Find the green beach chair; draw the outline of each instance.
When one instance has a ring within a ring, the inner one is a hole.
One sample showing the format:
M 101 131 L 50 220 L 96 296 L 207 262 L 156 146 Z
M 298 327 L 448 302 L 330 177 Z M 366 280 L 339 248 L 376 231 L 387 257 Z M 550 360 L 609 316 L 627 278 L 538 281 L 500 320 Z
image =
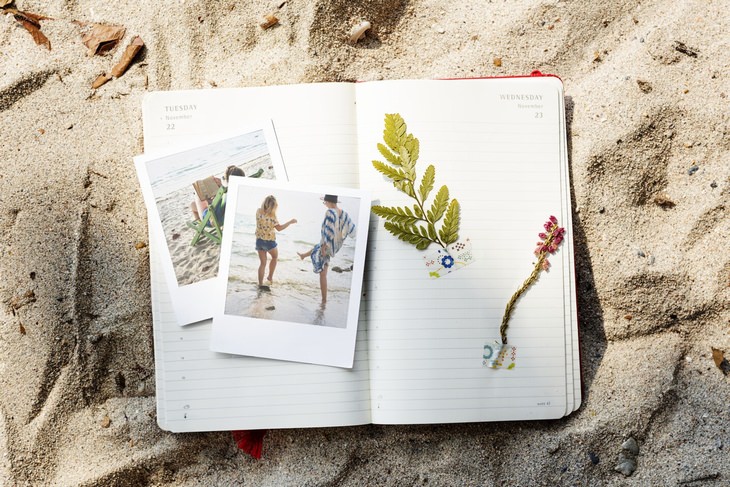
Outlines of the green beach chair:
M 212 201 L 208 206 L 208 210 L 202 220 L 197 220 L 187 223 L 187 226 L 195 230 L 195 234 L 191 242 L 191 246 L 195 246 L 203 237 L 210 240 L 217 245 L 221 245 L 223 222 L 219 222 L 218 218 L 216 214 L 222 215 L 224 208 L 224 196 L 227 190 L 223 187 L 220 187 Z
M 214 194 L 205 216 L 202 220 L 197 220 L 186 223 L 191 228 L 196 232 L 191 242 L 191 246 L 195 246 L 203 237 L 210 240 L 217 245 L 221 245 L 223 222 L 222 220 L 225 208 L 225 198 L 226 188 L 222 186 L 219 187 L 214 177 L 210 177 L 194 182 L 193 187 L 200 199 L 207 199 Z M 261 167 L 257 172 L 247 177 L 255 178 L 259 178 L 263 175 L 264 171 Z

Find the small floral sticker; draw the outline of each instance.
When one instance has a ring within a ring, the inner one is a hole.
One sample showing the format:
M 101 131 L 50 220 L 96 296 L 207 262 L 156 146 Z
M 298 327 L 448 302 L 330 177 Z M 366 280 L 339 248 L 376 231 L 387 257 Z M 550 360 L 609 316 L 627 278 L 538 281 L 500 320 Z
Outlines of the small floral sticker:
M 489 344 L 485 344 L 483 348 L 483 360 L 487 360 L 491 359 L 494 354 L 494 346 Z
M 482 367 L 497 369 L 502 368 L 508 370 L 514 369 L 516 365 L 517 353 L 517 348 L 513 346 L 509 346 L 498 340 L 491 340 L 483 345 Z
M 456 271 L 468 265 L 474 261 L 471 242 L 469 238 L 447 246 L 447 249 L 440 249 L 430 252 L 423 256 L 423 262 L 431 278 L 439 278 Z

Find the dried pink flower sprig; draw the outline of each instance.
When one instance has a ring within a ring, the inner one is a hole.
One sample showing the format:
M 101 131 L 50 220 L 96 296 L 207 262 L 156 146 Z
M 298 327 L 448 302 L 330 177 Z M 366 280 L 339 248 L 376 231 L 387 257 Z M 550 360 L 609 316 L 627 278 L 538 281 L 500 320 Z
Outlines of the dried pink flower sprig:
M 542 269 L 546 271 L 549 269 L 550 264 L 547 258 L 547 254 L 555 254 L 565 235 L 565 229 L 558 226 L 558 222 L 556 216 L 550 216 L 549 220 L 544 224 L 544 228 L 547 233 L 539 233 L 538 236 L 541 240 L 537 244 L 534 254 L 539 257 L 544 255 L 544 258 L 541 263 Z
M 545 232 L 537 234 L 540 239 L 534 252 L 538 259 L 532 272 L 522 285 L 513 295 L 506 306 L 501 325 L 500 332 L 503 344 L 507 344 L 507 331 L 510 317 L 519 298 L 530 286 L 536 282 L 541 271 L 548 271 L 550 264 L 547 257 L 556 253 L 565 236 L 565 228 L 559 227 L 557 218 L 551 215 L 544 225 Z

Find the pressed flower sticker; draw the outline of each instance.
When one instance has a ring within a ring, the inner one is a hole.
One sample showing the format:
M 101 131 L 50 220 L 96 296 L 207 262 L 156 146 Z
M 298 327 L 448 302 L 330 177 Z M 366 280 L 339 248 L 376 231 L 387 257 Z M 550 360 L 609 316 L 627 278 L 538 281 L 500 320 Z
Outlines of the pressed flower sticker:
M 440 248 L 434 251 L 427 252 L 423 257 L 423 261 L 427 271 L 429 272 L 429 276 L 433 278 L 439 278 L 445 275 L 456 271 L 471 263 L 474 259 L 470 239 L 469 238 L 449 245 L 444 249 Z
M 497 342 L 484 347 L 483 364 L 493 368 L 500 368 L 504 363 L 509 349 L 507 333 L 509 325 L 509 320 L 519 298 L 538 280 L 540 272 L 549 270 L 550 266 L 548 256 L 556 253 L 565 236 L 565 229 L 559 226 L 556 216 L 550 216 L 544 225 L 544 231 L 537 234 L 540 239 L 537 243 L 533 254 L 538 258 L 531 274 L 523 283 L 519 289 L 515 292 L 507 303 L 500 327 L 501 345 Z M 517 350 L 512 346 L 511 356 L 512 362 L 507 368 L 513 368 Z M 487 346 L 491 353 L 487 354 Z

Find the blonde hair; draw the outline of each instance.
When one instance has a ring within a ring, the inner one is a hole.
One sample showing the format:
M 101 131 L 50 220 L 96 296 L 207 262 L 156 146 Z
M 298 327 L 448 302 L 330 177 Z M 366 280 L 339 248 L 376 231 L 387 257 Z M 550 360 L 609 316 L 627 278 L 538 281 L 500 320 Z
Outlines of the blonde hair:
M 264 200 L 261 206 L 261 212 L 266 215 L 273 216 L 275 217 L 276 213 L 275 213 L 278 206 L 277 199 L 272 195 L 268 195 Z

